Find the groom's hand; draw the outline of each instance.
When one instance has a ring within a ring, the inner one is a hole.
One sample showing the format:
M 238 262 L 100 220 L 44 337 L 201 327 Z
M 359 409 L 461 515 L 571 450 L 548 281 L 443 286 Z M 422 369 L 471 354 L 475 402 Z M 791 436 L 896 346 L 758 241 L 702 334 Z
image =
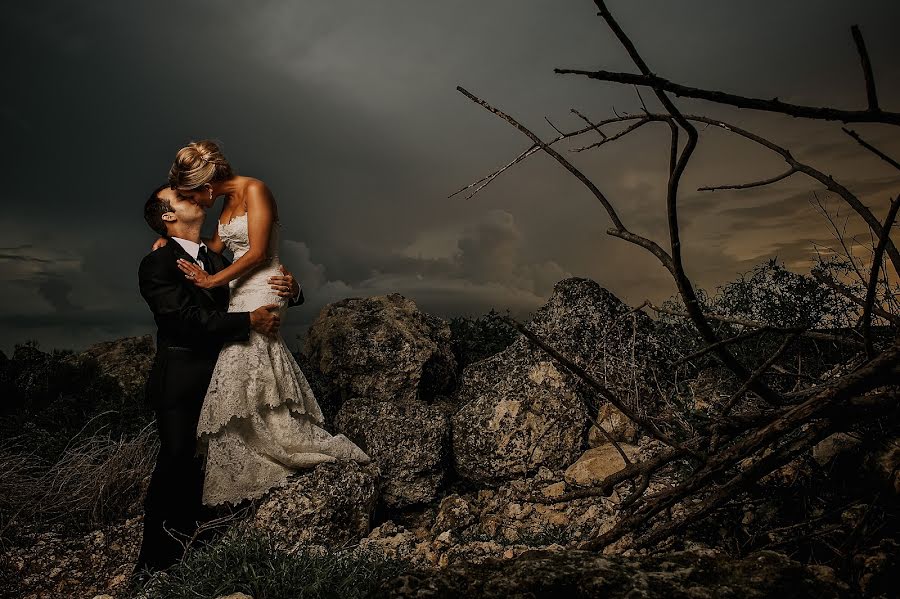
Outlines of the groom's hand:
M 275 304 L 269 304 L 258 308 L 250 313 L 250 325 L 252 329 L 266 336 L 274 337 L 277 335 L 280 324 L 279 307 Z

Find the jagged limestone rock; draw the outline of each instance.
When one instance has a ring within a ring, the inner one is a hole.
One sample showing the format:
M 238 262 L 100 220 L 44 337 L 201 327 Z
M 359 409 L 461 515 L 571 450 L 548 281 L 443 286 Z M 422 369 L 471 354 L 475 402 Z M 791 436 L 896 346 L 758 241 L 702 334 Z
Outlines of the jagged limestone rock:
M 295 550 L 302 545 L 319 545 L 337 547 L 355 543 L 369 533 L 371 516 L 376 504 L 378 469 L 375 464 L 360 465 L 353 461 L 341 460 L 320 464 L 308 471 L 302 471 L 288 479 L 285 485 L 274 489 L 261 499 L 248 523 L 252 527 L 272 536 L 277 546 L 287 551 Z
M 465 367 L 456 399 L 461 406 L 453 418 L 453 448 L 455 469 L 466 479 L 488 485 L 536 471 L 542 464 L 553 469 L 563 468 L 575 461 L 582 452 L 585 428 L 590 425 L 585 403 L 599 401 L 598 394 L 579 379 L 560 367 L 542 350 L 522 336 L 502 352 Z M 572 278 L 557 282 L 550 300 L 538 310 L 526 326 L 539 337 L 582 367 L 634 408 L 647 409 L 639 403 L 650 399 L 653 390 L 647 378 L 651 372 L 650 365 L 662 350 L 649 317 L 640 312 L 633 312 L 610 292 L 589 279 Z
M 396 293 L 364 298 L 349 298 L 325 306 L 309 329 L 304 352 L 315 366 L 328 378 L 344 399 L 356 397 L 395 401 L 418 399 L 428 401 L 453 389 L 456 378 L 456 361 L 451 348 L 451 332 L 447 323 L 439 318 L 420 311 L 414 302 Z
M 384 582 L 375 596 L 387 598 L 415 597 L 419 599 L 469 597 L 490 598 L 566 596 L 572 599 L 602 597 L 612 599 L 641 599 L 645 598 L 692 599 L 700 597 L 759 599 L 774 597 L 837 599 L 851 596 L 848 587 L 836 579 L 830 569 L 821 566 L 806 567 L 777 552 L 761 552 L 739 560 L 711 551 L 684 551 L 657 557 L 610 557 L 587 551 L 531 550 L 509 559 L 490 558 L 479 562 L 457 561 L 440 570 L 416 569 Z
M 402 402 L 355 398 L 344 403 L 335 419 L 335 429 L 355 442 L 377 463 L 381 473 L 379 494 L 382 502 L 389 507 L 404 507 L 433 500 L 444 482 L 449 446 L 449 417 L 440 407 L 413 400 Z
M 101 342 L 90 346 L 82 352 L 76 355 L 76 360 L 91 359 L 96 361 L 100 373 L 116 380 L 124 392 L 130 394 L 142 394 L 155 353 L 155 344 L 151 334 L 137 337 L 128 337 L 106 342 Z

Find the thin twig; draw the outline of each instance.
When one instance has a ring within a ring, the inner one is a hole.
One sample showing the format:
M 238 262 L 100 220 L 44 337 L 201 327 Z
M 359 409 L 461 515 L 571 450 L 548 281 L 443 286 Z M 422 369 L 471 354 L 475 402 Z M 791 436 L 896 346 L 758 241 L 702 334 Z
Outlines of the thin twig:
M 847 288 L 838 282 L 814 271 L 810 274 L 820 282 L 857 304 L 863 307 L 866 305 L 865 300 L 856 296 Z M 894 324 L 900 324 L 900 316 L 892 314 L 876 306 L 871 307 L 872 313 L 881 317 L 889 321 Z
M 768 179 L 739 184 L 700 187 L 697 191 L 737 190 L 753 188 L 768 185 L 785 179 L 798 172 L 796 168 L 791 167 L 786 171 Z
M 742 385 L 729 399 L 724 406 L 722 412 L 722 417 L 726 417 L 734 405 L 743 395 L 751 385 L 753 379 L 758 379 L 774 364 L 800 335 L 803 331 L 797 331 L 784 340 L 781 346 L 761 365 L 752 373 L 751 378 L 746 381 Z
M 890 157 L 880 150 L 862 138 L 856 131 L 845 128 L 847 127 L 842 127 L 842 131 L 858 142 L 862 146 L 892 166 L 896 169 L 900 170 L 900 164 L 894 159 Z

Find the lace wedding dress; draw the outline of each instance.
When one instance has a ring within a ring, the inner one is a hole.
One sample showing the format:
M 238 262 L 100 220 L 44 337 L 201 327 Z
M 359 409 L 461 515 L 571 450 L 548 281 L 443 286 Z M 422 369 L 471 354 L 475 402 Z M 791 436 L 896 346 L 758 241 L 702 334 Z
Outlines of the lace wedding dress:
M 273 338 L 251 331 L 248 342 L 227 344 L 220 352 L 202 408 L 198 428 L 199 451 L 206 456 L 203 501 L 206 505 L 233 503 L 260 497 L 270 489 L 283 483 L 296 470 L 342 459 L 368 463 L 371 458 L 343 434 L 331 436 L 324 428 L 322 412 L 306 379 L 281 337 Z M 269 276 L 280 275 L 278 253 L 279 225 L 274 223 L 270 238 L 269 261 L 230 283 L 231 293 L 229 312 L 251 311 L 265 304 L 279 304 L 283 321 L 288 299 L 280 297 L 268 286 Z M 219 235 L 237 259 L 250 248 L 246 213 L 224 225 L 219 223 Z

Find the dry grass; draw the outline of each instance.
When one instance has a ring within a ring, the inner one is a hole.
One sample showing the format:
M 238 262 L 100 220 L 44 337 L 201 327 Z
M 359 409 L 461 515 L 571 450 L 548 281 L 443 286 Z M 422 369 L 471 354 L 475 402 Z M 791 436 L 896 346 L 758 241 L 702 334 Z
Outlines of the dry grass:
M 85 529 L 120 520 L 139 513 L 148 478 L 153 468 L 158 448 L 155 431 L 149 424 L 132 438 L 115 438 L 100 434 L 82 438 L 77 435 L 72 438 L 58 460 L 51 463 L 37 454 L 21 452 L 21 439 L 11 439 L 0 445 L 0 544 L 11 542 L 21 528 L 36 526 L 42 529 L 57 526 Z

